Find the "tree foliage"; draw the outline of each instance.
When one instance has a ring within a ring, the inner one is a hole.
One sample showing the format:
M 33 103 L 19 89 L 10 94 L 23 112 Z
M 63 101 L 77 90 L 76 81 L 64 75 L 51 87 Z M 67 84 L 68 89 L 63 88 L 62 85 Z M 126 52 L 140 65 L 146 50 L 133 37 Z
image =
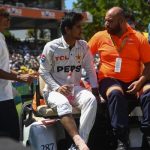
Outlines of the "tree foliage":
M 104 26 L 104 19 L 106 11 L 110 8 L 114 6 L 118 6 L 123 8 L 127 14 L 128 13 L 133 14 L 137 22 L 137 26 L 136 28 L 141 31 L 147 29 L 148 24 L 150 21 L 150 5 L 143 0 L 77 0 L 76 3 L 74 3 L 73 7 L 76 9 L 81 9 L 82 11 L 86 11 L 90 12 L 93 16 L 93 21 L 94 22 L 85 24 L 84 29 L 84 35 L 86 40 L 90 40 L 88 39 L 95 33 L 100 30 L 103 30 Z

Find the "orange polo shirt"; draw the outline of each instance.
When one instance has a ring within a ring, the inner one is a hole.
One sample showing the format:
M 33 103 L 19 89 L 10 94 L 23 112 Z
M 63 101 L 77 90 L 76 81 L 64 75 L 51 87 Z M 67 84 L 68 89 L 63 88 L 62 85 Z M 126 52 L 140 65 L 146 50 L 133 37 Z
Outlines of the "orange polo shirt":
M 148 43 L 146 38 L 140 33 L 132 29 L 131 27 L 127 26 L 127 32 L 122 35 L 121 37 L 114 36 L 110 36 L 105 29 L 105 31 L 101 31 L 97 33 L 90 39 L 89 43 L 88 43 L 92 53 L 93 53 L 94 56 L 97 52 L 98 53 L 100 57 L 100 65 L 99 69 L 98 76 L 100 80 L 107 77 L 115 78 L 125 82 L 129 82 L 134 80 L 138 78 L 140 76 L 141 70 L 141 63 L 145 63 L 150 62 L 150 46 Z M 122 59 L 121 70 L 120 72 L 116 72 L 114 71 L 115 67 L 116 58 L 118 58 L 119 57 Z M 120 53 L 117 50 L 123 42 L 126 37 L 127 39 Z

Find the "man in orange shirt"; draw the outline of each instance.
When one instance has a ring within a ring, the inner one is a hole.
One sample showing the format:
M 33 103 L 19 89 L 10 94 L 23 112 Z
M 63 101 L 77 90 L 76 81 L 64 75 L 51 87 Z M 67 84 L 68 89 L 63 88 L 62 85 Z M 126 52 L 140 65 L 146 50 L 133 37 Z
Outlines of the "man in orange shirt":
M 118 142 L 118 146 L 117 150 L 129 150 L 128 133 L 129 128 L 128 123 L 128 105 L 129 99 L 137 99 L 137 93 L 140 93 L 139 97 L 141 106 L 143 113 L 143 119 L 141 123 L 141 129 L 144 134 L 145 140 L 146 138 L 150 145 L 150 46 L 148 42 L 144 36 L 140 33 L 134 30 L 128 25 L 126 21 L 124 12 L 122 8 L 118 7 L 113 7 L 106 13 L 105 20 L 105 24 L 106 30 L 98 32 L 91 38 L 89 42 L 89 46 L 93 54 L 99 53 L 100 58 L 100 62 L 98 75 L 100 88 L 100 93 L 103 98 L 107 100 L 109 113 L 114 134 Z M 141 63 L 145 64 L 144 65 L 144 70 L 141 69 Z

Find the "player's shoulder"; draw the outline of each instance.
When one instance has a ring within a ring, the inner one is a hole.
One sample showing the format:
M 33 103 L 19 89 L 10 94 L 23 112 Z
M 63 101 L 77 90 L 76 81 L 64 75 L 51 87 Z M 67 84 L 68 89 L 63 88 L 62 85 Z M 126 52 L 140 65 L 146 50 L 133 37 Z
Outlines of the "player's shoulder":
M 78 47 L 83 50 L 87 50 L 88 49 L 88 45 L 87 41 L 83 40 L 78 40 L 77 43 L 77 47 Z
M 57 49 L 55 48 L 58 48 L 62 43 L 61 42 L 61 38 L 57 38 L 59 39 L 55 39 L 46 43 L 45 45 L 45 49 L 46 49 L 53 51 Z
M 77 43 L 78 45 L 85 46 L 87 45 L 87 41 L 83 40 L 78 40 Z
M 55 46 L 60 45 L 61 41 L 59 37 L 58 39 L 55 39 L 51 41 L 47 42 L 45 46 Z

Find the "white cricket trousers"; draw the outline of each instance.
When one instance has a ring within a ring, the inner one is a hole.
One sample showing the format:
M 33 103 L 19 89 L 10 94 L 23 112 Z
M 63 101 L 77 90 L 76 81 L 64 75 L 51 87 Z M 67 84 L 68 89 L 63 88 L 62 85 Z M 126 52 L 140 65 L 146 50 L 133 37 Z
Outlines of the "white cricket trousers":
M 75 86 L 74 89 L 74 94 L 75 98 L 73 102 L 73 104 L 70 104 L 68 98 L 58 92 L 54 91 L 50 92 L 47 99 L 48 106 L 56 110 L 59 116 L 63 116 L 63 115 L 72 113 L 72 105 L 78 108 L 81 110 L 80 122 L 79 129 L 79 133 L 80 135 L 84 140 L 87 144 L 88 140 L 89 134 L 93 126 L 95 120 L 97 108 L 97 102 L 95 97 L 91 92 L 84 88 L 80 86 Z M 46 97 L 45 95 L 44 97 Z

